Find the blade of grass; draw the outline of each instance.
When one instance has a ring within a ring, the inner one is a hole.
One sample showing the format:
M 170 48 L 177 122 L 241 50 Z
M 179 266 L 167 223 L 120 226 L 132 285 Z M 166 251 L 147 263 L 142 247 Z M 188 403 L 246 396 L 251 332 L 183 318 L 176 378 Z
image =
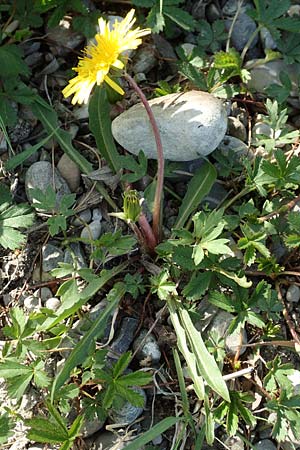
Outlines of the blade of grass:
M 196 435 L 196 432 L 193 419 L 189 408 L 189 402 L 187 394 L 185 382 L 181 363 L 179 356 L 179 355 L 176 349 L 173 349 L 173 355 L 176 369 L 181 396 L 182 405 L 183 413 L 187 421 L 193 430 L 193 431 Z
M 188 185 L 187 191 L 182 201 L 179 211 L 177 220 L 174 226 L 174 229 L 179 229 L 183 227 L 192 213 L 197 209 L 200 203 L 203 199 L 209 192 L 211 188 L 217 177 L 217 172 L 213 165 L 207 162 L 197 170 Z
M 149 430 L 129 444 L 127 446 L 122 449 L 125 450 L 140 450 L 141 447 L 146 444 L 150 442 L 155 438 L 177 423 L 180 419 L 175 417 L 167 417 L 158 423 Z

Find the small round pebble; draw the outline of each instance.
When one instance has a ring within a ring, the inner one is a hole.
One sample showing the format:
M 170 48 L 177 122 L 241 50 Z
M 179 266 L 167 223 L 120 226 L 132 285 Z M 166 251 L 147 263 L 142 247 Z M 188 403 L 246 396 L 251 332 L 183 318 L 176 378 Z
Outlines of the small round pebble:
M 153 364 L 158 363 L 161 357 L 161 353 L 157 342 L 153 334 L 150 334 L 145 338 L 147 331 L 143 330 L 137 338 L 133 344 L 134 351 L 139 347 L 136 357 L 140 360 L 148 359 L 150 365 Z M 142 342 L 145 337 L 144 343 Z
M 81 238 L 90 239 L 98 239 L 101 233 L 101 222 L 97 220 L 92 222 L 88 225 L 89 226 L 84 227 L 81 232 Z
M 34 312 L 39 310 L 41 306 L 41 302 L 40 299 L 32 295 L 30 295 L 24 299 L 24 306 L 28 312 Z
M 45 303 L 45 307 L 54 311 L 58 311 L 56 310 L 60 307 L 61 303 L 59 299 L 55 297 L 51 297 L 53 298 L 49 298 Z
M 102 219 L 102 213 L 100 209 L 101 208 L 94 208 L 92 212 L 92 220 L 94 221 L 98 221 L 96 220 L 101 221 Z
M 286 299 L 287 301 L 296 303 L 299 301 L 300 297 L 300 288 L 296 285 L 290 285 L 287 291 L 286 295 Z
M 91 209 L 87 208 L 89 209 L 83 210 L 85 211 L 80 212 L 73 222 L 75 226 L 81 226 L 85 223 L 89 223 L 91 220 L 92 216 Z

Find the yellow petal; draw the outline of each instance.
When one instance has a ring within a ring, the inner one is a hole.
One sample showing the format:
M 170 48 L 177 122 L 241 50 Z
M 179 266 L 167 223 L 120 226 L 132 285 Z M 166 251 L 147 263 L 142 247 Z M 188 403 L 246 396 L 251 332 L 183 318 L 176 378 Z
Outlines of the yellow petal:
M 113 89 L 120 94 L 123 95 L 124 93 L 123 89 L 115 82 L 110 78 L 107 76 L 106 75 L 104 79 L 106 83 L 112 87 L 112 89 Z

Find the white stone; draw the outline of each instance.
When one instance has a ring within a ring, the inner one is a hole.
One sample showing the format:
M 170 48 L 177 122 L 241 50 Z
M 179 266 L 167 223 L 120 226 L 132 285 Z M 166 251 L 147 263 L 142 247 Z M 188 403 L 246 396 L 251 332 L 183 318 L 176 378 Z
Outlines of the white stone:
M 224 137 L 227 127 L 227 116 L 226 111 L 221 101 L 208 93 L 200 91 L 189 91 L 189 92 L 171 94 L 150 100 L 149 102 L 159 127 L 165 159 L 176 161 L 189 161 L 210 154 L 218 145 Z M 135 105 L 114 119 L 112 123 L 112 132 L 114 137 L 120 145 L 133 154 L 138 154 L 142 149 L 148 158 L 157 159 L 157 154 L 154 136 L 148 116 L 143 105 L 140 103 Z
M 25 309 L 29 312 L 32 312 L 39 311 L 40 307 L 41 307 L 41 303 L 40 299 L 32 295 L 30 295 L 24 299 L 24 305 Z
M 54 311 L 58 310 L 59 306 L 60 308 L 61 303 L 59 299 L 55 297 L 51 297 L 53 298 L 49 298 L 45 303 L 45 307 Z
M 45 303 L 48 299 L 52 297 L 53 295 L 51 291 L 48 287 L 43 287 L 35 291 L 33 295 L 36 297 L 40 298 L 42 303 Z
M 98 220 L 101 221 L 102 219 L 102 213 L 100 209 L 101 208 L 94 208 L 92 212 L 92 220 L 94 221 Z

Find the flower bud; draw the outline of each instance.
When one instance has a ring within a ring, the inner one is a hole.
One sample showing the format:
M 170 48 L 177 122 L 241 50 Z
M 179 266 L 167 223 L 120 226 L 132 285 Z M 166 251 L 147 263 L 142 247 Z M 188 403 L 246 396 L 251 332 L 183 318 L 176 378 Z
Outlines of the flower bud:
M 129 222 L 137 222 L 139 218 L 142 211 L 141 202 L 138 192 L 135 190 L 127 190 L 123 195 L 123 208 L 125 219 Z

